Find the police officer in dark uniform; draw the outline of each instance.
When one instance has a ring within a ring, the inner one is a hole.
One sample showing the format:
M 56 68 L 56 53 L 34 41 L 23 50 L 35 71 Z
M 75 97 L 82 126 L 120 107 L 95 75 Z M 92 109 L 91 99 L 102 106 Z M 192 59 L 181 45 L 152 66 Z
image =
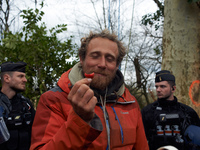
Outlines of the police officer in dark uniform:
M 145 131 L 147 138 L 149 144 L 150 150 L 155 150 L 163 146 L 170 145 L 175 147 L 180 150 L 198 149 L 197 148 L 193 148 L 186 144 L 185 140 L 184 133 L 188 126 L 191 125 L 200 126 L 200 121 L 198 116 L 196 112 L 190 107 L 177 101 L 177 98 L 173 95 L 176 89 L 175 83 L 175 79 L 174 74 L 173 76 L 169 70 L 163 70 L 156 73 L 155 84 L 158 100 L 148 105 L 142 109 L 142 115 Z
M 29 150 L 31 138 L 31 129 L 33 121 L 35 115 L 35 111 L 33 106 L 29 99 L 21 95 L 20 92 L 24 91 L 27 80 L 25 76 L 25 68 L 27 64 L 23 62 L 6 62 L 1 65 L 1 77 L 2 87 L 0 93 L 0 150 Z

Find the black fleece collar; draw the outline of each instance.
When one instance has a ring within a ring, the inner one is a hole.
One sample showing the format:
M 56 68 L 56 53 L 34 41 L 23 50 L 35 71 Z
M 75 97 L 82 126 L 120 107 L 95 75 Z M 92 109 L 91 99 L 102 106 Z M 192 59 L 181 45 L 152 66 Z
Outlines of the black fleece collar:
M 165 107 L 177 105 L 178 102 L 176 97 L 174 95 L 174 100 L 166 100 L 165 98 L 159 99 L 158 100 L 159 106 Z

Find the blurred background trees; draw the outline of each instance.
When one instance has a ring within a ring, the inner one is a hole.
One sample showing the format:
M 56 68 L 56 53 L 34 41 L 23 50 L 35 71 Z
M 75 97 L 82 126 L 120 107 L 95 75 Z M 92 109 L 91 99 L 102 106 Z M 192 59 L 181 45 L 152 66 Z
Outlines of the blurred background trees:
M 24 94 L 26 96 L 37 104 L 40 95 L 54 86 L 62 73 L 67 70 L 71 68 L 77 61 L 76 56 L 77 45 L 72 43 L 72 36 L 62 41 L 58 38 L 58 34 L 67 31 L 67 25 L 65 24 L 58 25 L 48 30 L 46 24 L 43 22 L 41 22 L 44 12 L 38 9 L 33 9 L 31 8 L 26 10 L 20 10 L 20 15 L 23 19 L 23 23 L 22 30 L 18 32 L 12 32 L 9 25 L 8 20 L 3 29 L 3 30 L 0 48 L 0 63 L 7 61 L 12 61 L 16 62 L 19 61 L 23 61 L 27 63 L 26 72 L 28 82 L 27 83 L 27 88 Z M 41 8 L 43 7 L 43 3 L 40 4 Z M 9 12 L 10 10 L 5 11 Z M 10 8 L 10 6 L 6 8 Z

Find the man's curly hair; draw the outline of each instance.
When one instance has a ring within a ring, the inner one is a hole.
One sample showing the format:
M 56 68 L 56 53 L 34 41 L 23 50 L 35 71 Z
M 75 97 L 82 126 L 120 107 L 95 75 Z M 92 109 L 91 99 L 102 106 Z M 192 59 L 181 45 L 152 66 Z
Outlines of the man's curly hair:
M 117 64 L 118 66 L 121 62 L 126 53 L 126 48 L 124 47 L 122 42 L 118 40 L 118 38 L 116 34 L 112 33 L 110 33 L 108 29 L 105 29 L 99 33 L 95 33 L 91 31 L 90 30 L 90 34 L 86 37 L 81 38 L 81 47 L 79 49 L 78 53 L 79 57 L 83 60 L 85 60 L 85 58 L 88 46 L 91 40 L 95 38 L 99 38 L 97 37 L 108 39 L 116 43 L 118 47 L 119 55 L 117 59 Z

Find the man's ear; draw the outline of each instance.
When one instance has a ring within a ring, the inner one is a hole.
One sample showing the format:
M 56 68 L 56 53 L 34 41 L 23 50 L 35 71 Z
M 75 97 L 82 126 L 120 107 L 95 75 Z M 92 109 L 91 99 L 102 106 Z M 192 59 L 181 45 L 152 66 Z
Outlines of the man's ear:
M 11 77 L 10 76 L 9 74 L 4 74 L 3 78 L 4 80 L 4 82 L 9 82 Z
M 117 67 L 119 70 L 121 68 L 120 64 L 118 64 Z
M 82 66 L 83 60 L 80 56 L 79 56 L 80 62 Z
M 175 91 L 176 87 L 177 86 L 173 86 L 172 89 L 172 91 Z

